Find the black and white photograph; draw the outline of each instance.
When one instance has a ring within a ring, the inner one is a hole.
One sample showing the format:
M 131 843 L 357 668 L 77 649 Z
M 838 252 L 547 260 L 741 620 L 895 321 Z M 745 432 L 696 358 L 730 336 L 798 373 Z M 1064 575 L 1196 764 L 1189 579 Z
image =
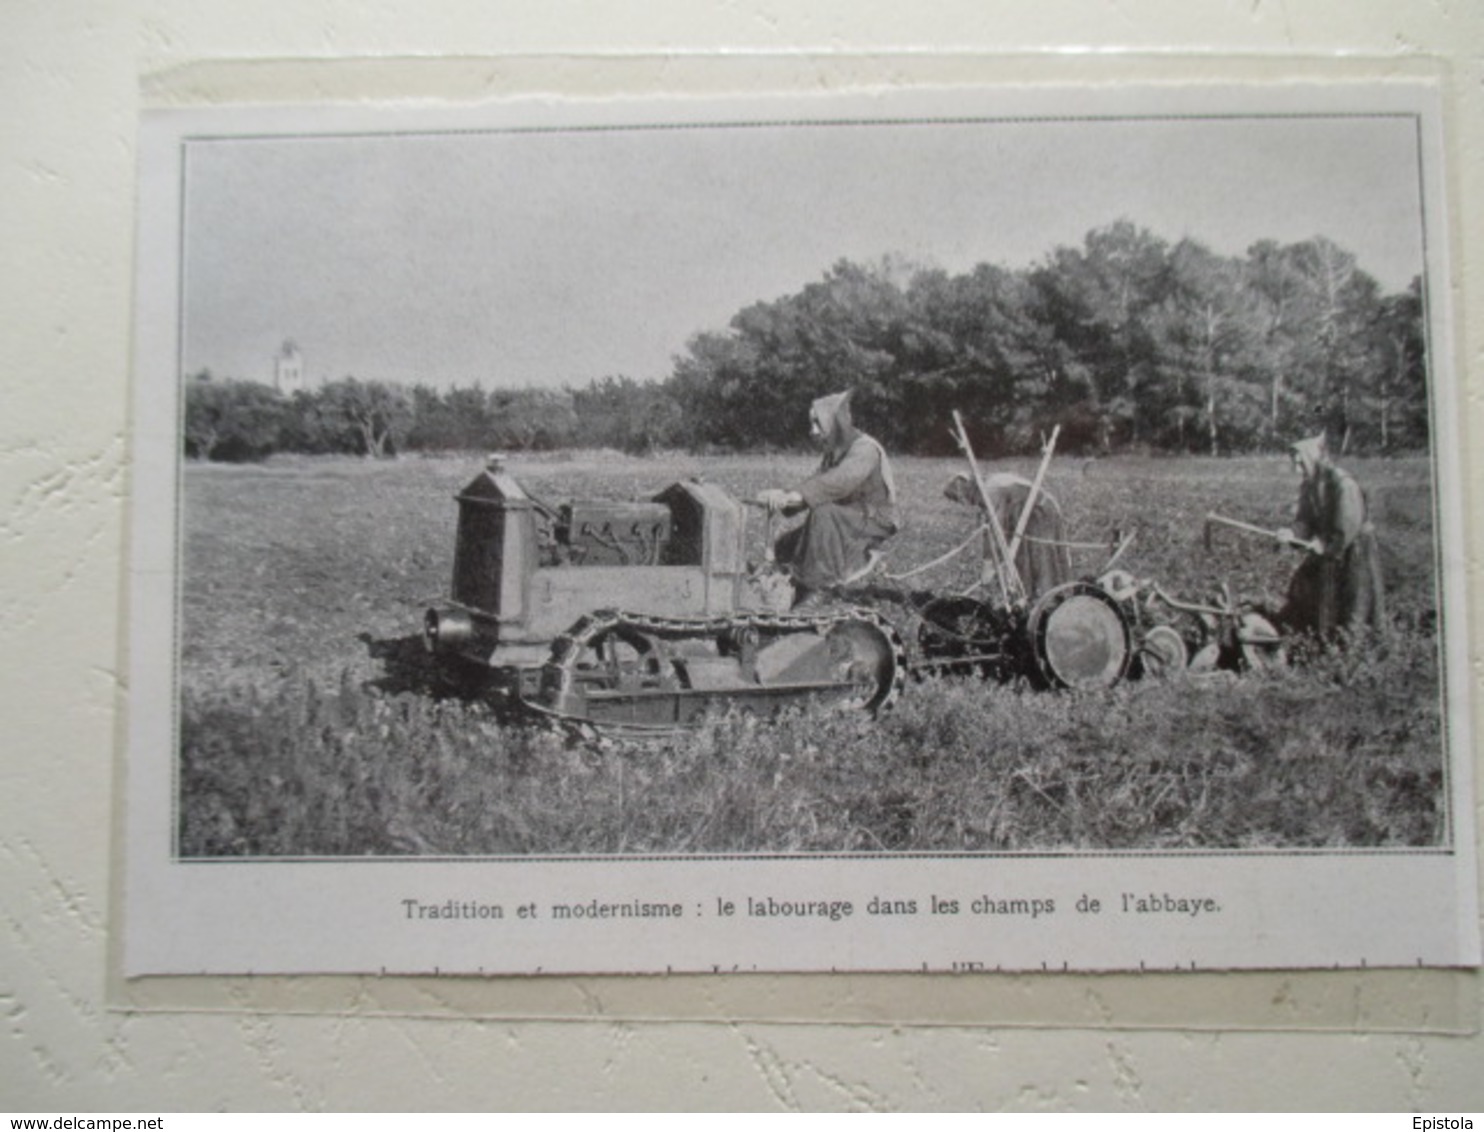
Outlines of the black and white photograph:
M 478 973 L 1464 965 L 1477 962 L 1461 520 L 1438 103 L 1425 84 L 1270 87 L 934 91 L 900 96 L 423 108 L 211 109 L 146 117 L 141 170 L 127 910 L 130 973 L 385 970 Z

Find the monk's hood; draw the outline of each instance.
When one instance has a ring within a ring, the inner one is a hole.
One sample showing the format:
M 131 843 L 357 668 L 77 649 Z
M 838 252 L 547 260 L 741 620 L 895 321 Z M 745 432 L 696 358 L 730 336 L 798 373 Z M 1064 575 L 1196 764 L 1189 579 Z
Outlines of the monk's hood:
M 1324 461 L 1326 447 L 1324 435 L 1316 435 L 1297 441 L 1288 447 L 1293 462 L 1307 477 Z
M 849 406 L 850 391 L 846 391 L 821 397 L 812 402 L 810 412 L 811 431 L 823 437 L 829 449 L 837 448 L 848 442 L 853 426 Z

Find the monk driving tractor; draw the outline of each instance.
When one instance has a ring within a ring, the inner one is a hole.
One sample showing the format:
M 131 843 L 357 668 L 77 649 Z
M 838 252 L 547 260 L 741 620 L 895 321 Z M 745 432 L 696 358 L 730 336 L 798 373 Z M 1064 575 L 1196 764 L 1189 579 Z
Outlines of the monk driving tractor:
M 776 547 L 777 561 L 790 571 L 795 581 L 794 609 L 807 609 L 821 603 L 829 591 L 869 571 L 883 543 L 897 531 L 896 490 L 890 463 L 880 443 L 852 425 L 849 390 L 817 399 L 811 404 L 810 437 L 824 449 L 819 471 L 794 489 L 768 489 L 758 494 L 758 503 L 790 517 L 807 511 L 805 521 L 779 538 Z
M 825 451 L 818 471 L 793 489 L 768 489 L 757 497 L 771 514 L 804 515 L 804 521 L 777 540 L 773 558 L 792 582 L 794 611 L 807 611 L 830 602 L 865 601 L 891 610 L 905 624 L 916 671 L 975 671 L 1007 677 L 1026 674 L 1055 686 L 1102 687 L 1124 678 L 1134 660 L 1136 643 L 1122 601 L 1092 582 L 1074 582 L 1069 545 L 1064 538 L 1060 507 L 1043 485 L 1059 430 L 1052 431 L 1034 481 L 1005 472 L 985 474 L 978 467 L 961 417 L 954 412 L 952 435 L 970 462 L 973 474 L 955 476 L 946 489 L 946 497 L 978 509 L 980 524 L 961 545 L 934 561 L 894 574 L 883 569 L 881 547 L 898 529 L 895 487 L 889 460 L 878 441 L 853 427 L 848 391 L 815 400 L 810 410 L 810 433 Z M 976 546 L 985 556 L 979 580 L 971 589 L 985 596 L 925 594 L 893 587 L 947 562 Z M 870 579 L 869 591 L 850 587 Z M 1123 549 L 1109 546 L 1113 562 Z

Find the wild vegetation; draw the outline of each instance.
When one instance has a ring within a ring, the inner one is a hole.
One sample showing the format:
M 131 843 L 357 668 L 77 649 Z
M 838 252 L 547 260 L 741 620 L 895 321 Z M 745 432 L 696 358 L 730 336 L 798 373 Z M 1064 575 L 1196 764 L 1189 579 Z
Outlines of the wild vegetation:
M 184 855 L 269 855 L 999 851 L 1090 849 L 1208 849 L 1438 845 L 1448 839 L 1429 464 L 1423 459 L 1347 460 L 1370 494 L 1385 553 L 1393 627 L 1386 637 L 1260 675 L 1184 677 L 1071 696 L 970 681 L 932 680 L 910 687 L 896 708 L 876 719 L 815 709 L 770 722 L 722 717 L 697 733 L 645 746 L 582 743 L 512 717 L 497 704 L 442 695 L 417 660 L 420 610 L 445 595 L 452 564 L 456 492 L 479 466 L 466 458 L 372 462 L 334 458 L 278 458 L 259 465 L 185 467 L 180 697 L 179 848 Z M 1274 527 L 1290 517 L 1295 484 L 1285 462 L 1271 458 L 1156 458 L 1058 459 L 1048 479 L 1079 541 L 1106 542 L 1115 528 L 1137 535 L 1121 566 L 1186 596 L 1203 597 L 1223 580 L 1239 593 L 1276 602 L 1295 558 L 1228 533 L 1208 550 L 1201 543 L 1201 519 L 1210 509 Z M 680 477 L 702 474 L 740 496 L 802 477 L 811 461 L 794 456 L 629 458 L 602 453 L 517 460 L 513 471 L 541 497 L 647 497 Z M 969 513 L 940 494 L 955 461 L 902 458 L 897 475 L 910 523 L 890 548 L 894 570 L 928 561 L 954 545 L 973 524 Z M 959 560 L 913 583 L 937 590 L 960 588 L 972 579 L 975 564 Z M 1095 571 L 1102 554 L 1084 550 L 1078 565 Z

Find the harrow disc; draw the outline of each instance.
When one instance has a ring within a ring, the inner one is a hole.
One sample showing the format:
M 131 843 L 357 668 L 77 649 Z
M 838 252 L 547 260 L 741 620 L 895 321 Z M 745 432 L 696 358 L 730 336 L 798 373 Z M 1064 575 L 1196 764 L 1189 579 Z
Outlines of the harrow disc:
M 1249 612 L 1240 616 L 1236 630 L 1242 667 L 1247 670 L 1258 671 L 1274 667 L 1282 667 L 1287 661 L 1282 636 L 1267 618 L 1255 612 Z
M 1156 625 L 1145 634 L 1138 648 L 1138 662 L 1144 678 L 1160 678 L 1169 676 L 1186 669 L 1190 662 L 1189 649 L 1179 632 L 1169 625 Z

